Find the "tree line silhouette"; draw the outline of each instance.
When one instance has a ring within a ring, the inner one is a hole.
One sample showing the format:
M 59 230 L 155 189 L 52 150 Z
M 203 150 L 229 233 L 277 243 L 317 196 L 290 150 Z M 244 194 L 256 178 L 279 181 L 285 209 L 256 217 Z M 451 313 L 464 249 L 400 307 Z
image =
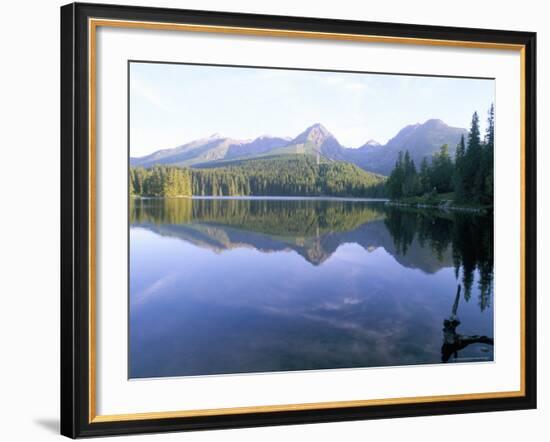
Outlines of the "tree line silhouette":
M 310 155 L 288 155 L 269 157 L 231 163 L 223 167 L 201 168 L 183 168 L 172 166 L 155 166 L 149 169 L 141 168 L 130 168 L 130 195 L 167 197 L 180 196 L 247 196 L 252 195 L 275 196 L 279 195 L 300 196 L 381 197 L 384 193 L 384 177 L 366 172 L 352 164 L 343 162 L 322 162 L 318 164 L 315 157 Z
M 440 194 L 454 192 L 452 199 L 458 203 L 469 203 L 485 205 L 493 205 L 494 175 L 493 171 L 494 145 L 494 108 L 492 104 L 488 112 L 487 127 L 485 137 L 481 141 L 478 113 L 474 112 L 466 141 L 463 135 L 457 145 L 454 160 L 449 153 L 449 146 L 445 144 L 429 159 L 424 157 L 418 170 L 408 151 L 399 152 L 395 166 L 386 183 L 386 189 L 389 196 L 393 199 L 424 196 L 427 201 L 434 199 Z

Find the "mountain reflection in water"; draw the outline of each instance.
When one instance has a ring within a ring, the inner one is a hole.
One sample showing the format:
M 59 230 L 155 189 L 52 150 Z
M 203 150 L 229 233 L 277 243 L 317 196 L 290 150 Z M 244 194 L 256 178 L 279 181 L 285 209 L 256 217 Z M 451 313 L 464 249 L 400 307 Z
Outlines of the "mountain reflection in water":
M 387 207 L 383 202 L 296 198 L 286 199 L 132 199 L 130 209 L 130 378 L 404 365 L 447 362 L 492 361 L 493 312 L 492 308 L 493 250 L 492 216 Z M 461 285 L 463 302 L 458 309 L 457 285 Z M 487 339 L 466 341 L 471 336 Z

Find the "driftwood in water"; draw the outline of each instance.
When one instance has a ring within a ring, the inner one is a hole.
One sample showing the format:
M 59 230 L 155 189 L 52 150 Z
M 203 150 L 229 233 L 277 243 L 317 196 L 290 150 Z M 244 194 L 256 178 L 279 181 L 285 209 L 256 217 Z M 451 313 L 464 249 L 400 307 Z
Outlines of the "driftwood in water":
M 461 285 L 458 285 L 457 291 L 452 309 L 452 313 L 451 316 L 443 321 L 443 332 L 444 338 L 441 353 L 442 362 L 447 362 L 452 356 L 457 357 L 457 352 L 474 343 L 481 343 L 489 345 L 495 344 L 493 339 L 486 336 L 474 335 L 462 335 L 457 333 L 456 329 L 461 323 L 456 315 L 460 297 Z

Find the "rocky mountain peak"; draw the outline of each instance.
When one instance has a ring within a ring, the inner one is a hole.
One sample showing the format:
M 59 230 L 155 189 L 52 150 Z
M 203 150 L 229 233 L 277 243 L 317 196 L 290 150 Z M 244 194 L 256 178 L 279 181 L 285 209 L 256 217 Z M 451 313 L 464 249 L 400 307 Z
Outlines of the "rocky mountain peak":
M 435 119 L 430 119 L 428 120 L 424 123 L 421 126 L 429 128 L 436 128 L 443 127 L 447 127 L 447 124 L 442 121 L 442 120 L 433 118 Z
M 310 142 L 319 147 L 328 139 L 333 137 L 331 133 L 320 123 L 316 123 L 308 128 L 291 141 L 291 144 L 303 144 L 307 142 Z

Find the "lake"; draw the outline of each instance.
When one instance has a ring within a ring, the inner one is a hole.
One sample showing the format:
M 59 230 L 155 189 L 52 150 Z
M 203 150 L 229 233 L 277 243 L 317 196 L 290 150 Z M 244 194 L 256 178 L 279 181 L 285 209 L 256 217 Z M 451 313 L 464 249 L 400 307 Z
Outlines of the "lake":
M 380 201 L 309 198 L 180 199 L 131 199 L 130 208 L 129 377 L 134 378 L 390 366 L 493 361 L 493 217 L 456 212 L 390 207 Z

